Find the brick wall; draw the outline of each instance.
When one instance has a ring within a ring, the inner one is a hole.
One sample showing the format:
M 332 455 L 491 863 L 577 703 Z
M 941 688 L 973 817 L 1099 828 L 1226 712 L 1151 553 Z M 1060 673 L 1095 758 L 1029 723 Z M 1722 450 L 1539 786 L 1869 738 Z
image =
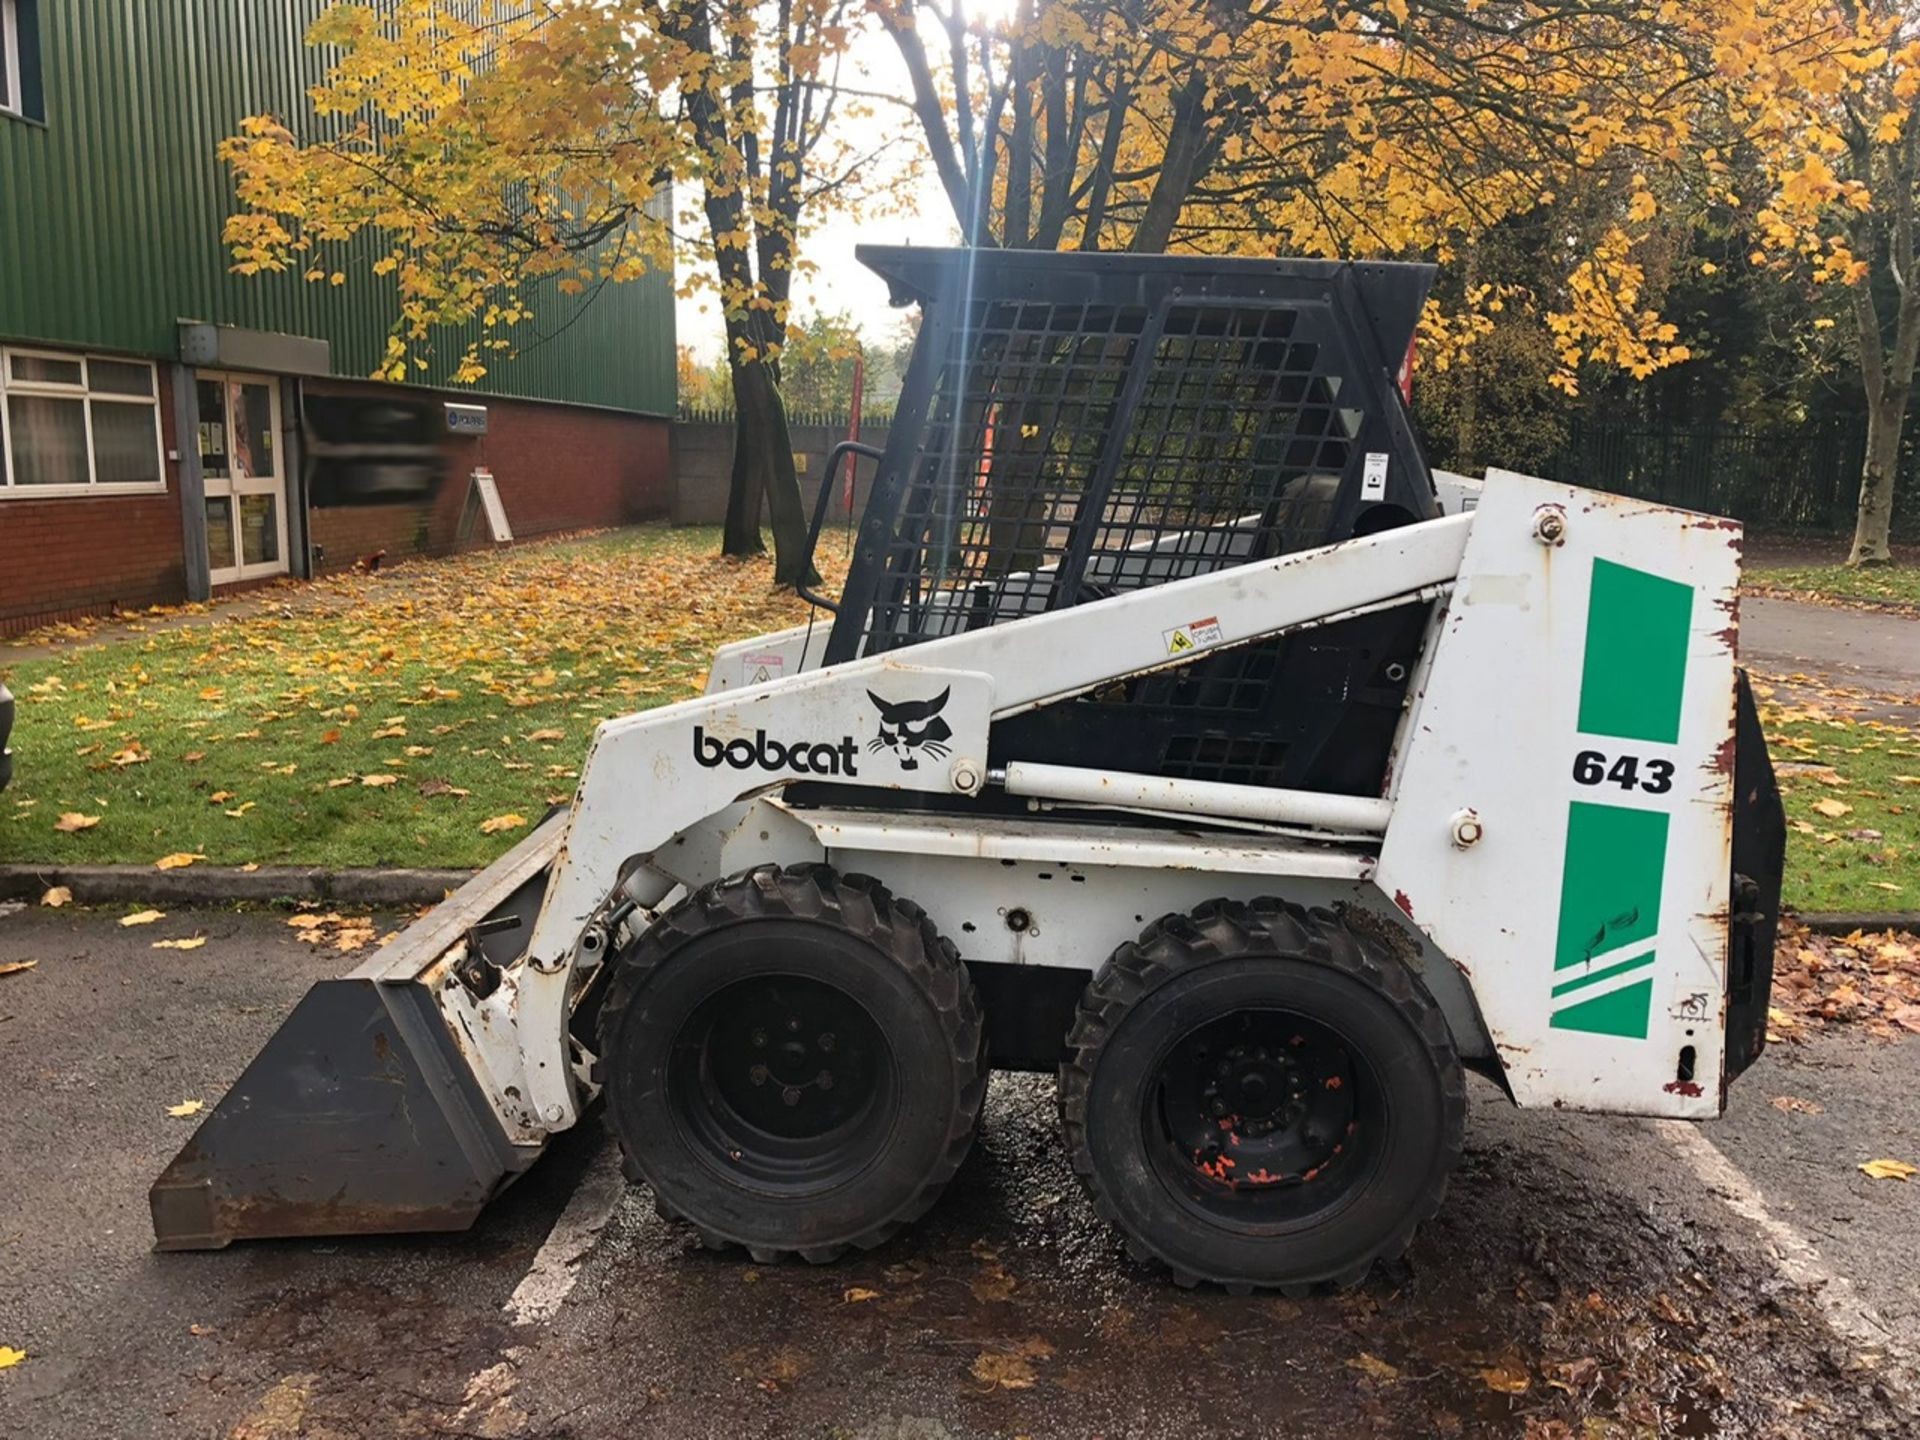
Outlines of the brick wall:
M 671 499 L 668 422 L 620 413 L 487 397 L 488 435 L 445 438 L 446 475 L 435 497 L 422 503 L 315 507 L 309 510 L 311 540 L 318 548 L 316 574 L 343 569 L 376 552 L 385 551 L 385 563 L 453 550 L 472 469 L 488 468 L 494 476 L 516 540 L 567 530 L 621 525 L 666 514 Z M 328 382 L 328 393 L 379 393 L 368 388 Z M 484 544 L 484 519 L 475 526 Z
M 0 634 L 16 633 L 39 625 L 113 609 L 179 602 L 186 598 L 181 515 L 175 465 L 167 464 L 168 490 L 164 493 L 36 500 L 0 499 Z M 177 445 L 169 371 L 159 367 L 160 404 L 165 450 L 170 451 Z
M 621 525 L 666 514 L 671 506 L 669 423 L 616 412 L 488 398 L 490 434 L 481 437 L 445 439 L 446 477 L 433 499 L 426 503 L 310 508 L 311 540 L 325 550 L 315 572 L 343 569 L 379 550 L 388 563 L 453 550 L 470 470 L 484 465 L 494 473 L 517 540 L 568 530 Z M 0 635 L 109 610 L 182 602 L 186 595 L 177 465 L 168 462 L 165 494 L 0 501 Z M 162 365 L 160 402 L 165 450 L 178 448 L 168 370 Z M 334 392 L 362 393 L 377 387 L 308 381 Z

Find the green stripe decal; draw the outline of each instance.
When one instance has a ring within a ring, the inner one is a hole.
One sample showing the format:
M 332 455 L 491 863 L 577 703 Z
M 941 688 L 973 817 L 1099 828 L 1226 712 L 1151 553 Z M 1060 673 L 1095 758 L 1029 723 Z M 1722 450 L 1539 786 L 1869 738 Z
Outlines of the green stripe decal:
M 1552 995 L 1556 997 L 1654 964 L 1655 953 L 1650 949 L 1636 957 L 1592 971 L 1568 980 L 1554 987 Z
M 1647 979 L 1631 985 L 1592 997 L 1556 1012 L 1551 1021 L 1553 1028 L 1644 1040 L 1647 1036 L 1651 1009 L 1652 979 Z
M 1556 973 L 1638 940 L 1652 940 L 1657 930 L 1669 819 L 1665 812 L 1575 801 L 1570 806 L 1555 964 Z
M 1651 979 L 1599 993 L 1561 1000 L 1567 993 L 1652 964 L 1659 917 L 1669 821 L 1665 812 L 1577 801 L 1570 805 L 1556 949 L 1553 1028 L 1645 1039 L 1651 1007 Z M 1581 974 L 1596 956 L 1617 953 L 1640 942 L 1647 944 L 1634 958 Z
M 1584 733 L 1667 744 L 1677 742 L 1688 651 L 1694 588 L 1635 568 L 1595 559 L 1591 580 L 1578 727 Z

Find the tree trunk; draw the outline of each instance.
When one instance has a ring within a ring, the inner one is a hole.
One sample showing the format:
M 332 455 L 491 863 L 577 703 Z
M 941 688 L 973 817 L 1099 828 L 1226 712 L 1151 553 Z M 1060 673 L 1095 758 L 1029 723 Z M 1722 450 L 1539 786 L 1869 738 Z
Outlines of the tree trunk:
M 759 512 L 763 496 L 774 537 L 776 585 L 812 584 L 819 579 L 806 552 L 808 517 L 798 484 L 786 411 L 770 366 L 764 362 L 735 362 L 731 368 L 736 410 L 735 458 L 724 552 L 730 554 L 759 554 Z M 736 509 L 743 523 L 751 523 L 753 543 L 750 549 L 734 549 Z
M 1866 453 L 1860 484 L 1855 535 L 1847 563 L 1853 566 L 1891 565 L 1890 536 L 1895 485 L 1899 467 L 1899 450 L 1910 392 L 1906 386 L 1888 385 L 1869 395 L 1869 420 Z
M 750 438 L 750 426 L 745 408 L 737 399 L 737 377 L 734 421 L 734 443 L 727 508 L 723 532 L 722 554 L 732 556 L 751 556 L 763 553 L 765 548 L 761 530 L 762 501 L 764 493 L 760 470 L 755 463 L 757 442 Z

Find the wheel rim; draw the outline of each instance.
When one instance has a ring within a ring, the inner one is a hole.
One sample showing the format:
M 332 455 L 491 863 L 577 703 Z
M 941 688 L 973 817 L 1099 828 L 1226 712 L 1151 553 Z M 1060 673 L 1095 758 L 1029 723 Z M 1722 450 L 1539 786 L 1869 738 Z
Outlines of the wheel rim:
M 676 1123 L 706 1162 L 721 1174 L 772 1191 L 802 1194 L 839 1185 L 854 1177 L 884 1149 L 897 1109 L 893 1051 L 870 1013 L 848 992 L 815 978 L 781 973 L 749 977 L 720 988 L 697 1007 L 675 1039 L 668 1068 L 668 1103 Z
M 1387 1138 L 1387 1113 L 1380 1084 L 1366 1060 L 1338 1032 L 1311 1017 L 1281 1009 L 1241 1009 L 1191 1029 L 1166 1048 L 1142 1097 L 1141 1122 L 1149 1158 L 1162 1183 L 1184 1208 L 1213 1224 L 1257 1233 L 1320 1223 L 1353 1201 L 1376 1170 Z

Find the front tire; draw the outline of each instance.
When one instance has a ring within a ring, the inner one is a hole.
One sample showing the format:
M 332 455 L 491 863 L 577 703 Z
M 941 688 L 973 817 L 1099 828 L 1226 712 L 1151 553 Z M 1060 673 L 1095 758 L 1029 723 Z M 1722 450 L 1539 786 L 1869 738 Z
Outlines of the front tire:
M 1123 1232 L 1136 1259 L 1163 1261 L 1182 1285 L 1212 1281 L 1237 1292 L 1267 1286 L 1298 1297 L 1321 1283 L 1358 1284 L 1377 1258 L 1397 1256 L 1439 1204 L 1464 1142 L 1465 1082 L 1443 1015 L 1414 975 L 1325 912 L 1260 900 L 1208 903 L 1187 916 L 1167 916 L 1113 954 L 1083 997 L 1060 1076 L 1061 1118 L 1074 1165 L 1101 1215 Z
M 796 1255 L 817 1263 L 879 1244 L 931 1206 L 970 1148 L 984 1098 L 983 1026 L 971 984 L 956 952 L 919 909 L 871 879 L 816 865 L 756 868 L 707 886 L 666 913 L 617 961 L 599 1019 L 601 1076 L 629 1177 L 650 1184 L 663 1216 L 691 1221 L 708 1247 L 745 1246 L 757 1261 Z

